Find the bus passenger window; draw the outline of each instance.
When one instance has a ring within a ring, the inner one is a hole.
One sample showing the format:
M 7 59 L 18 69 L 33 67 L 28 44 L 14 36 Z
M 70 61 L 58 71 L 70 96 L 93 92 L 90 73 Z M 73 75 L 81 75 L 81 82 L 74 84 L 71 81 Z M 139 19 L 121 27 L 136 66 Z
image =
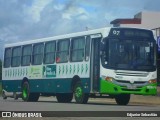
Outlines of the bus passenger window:
M 31 60 L 32 46 L 33 45 L 25 45 L 27 46 L 23 46 L 22 55 L 22 66 L 25 66 L 30 65 Z
M 5 49 L 4 62 L 4 68 L 10 67 L 11 63 L 11 48 L 7 48 Z
M 84 53 L 85 41 L 85 37 L 82 37 L 78 38 L 73 38 L 72 42 L 71 51 L 71 61 L 75 62 L 82 61 L 83 61 L 84 57 Z
M 44 63 L 46 64 L 50 64 L 55 62 L 55 54 L 56 46 L 56 42 L 54 41 L 50 42 L 48 42 L 45 44 L 44 57 Z
M 42 43 L 38 44 L 35 44 L 33 48 L 33 52 L 32 63 L 34 65 L 38 65 L 42 64 L 43 58 L 44 44 Z
M 12 67 L 16 67 L 20 66 L 21 62 L 21 47 L 15 47 L 14 49 L 13 47 L 12 54 L 12 60 L 11 65 Z
M 90 39 L 89 35 L 86 39 L 85 54 L 85 60 L 88 61 L 89 60 L 90 48 Z
M 68 40 L 62 40 L 58 42 L 57 50 L 58 48 L 56 56 L 56 62 L 59 63 L 63 63 L 68 61 L 69 49 L 69 45 L 70 41 Z

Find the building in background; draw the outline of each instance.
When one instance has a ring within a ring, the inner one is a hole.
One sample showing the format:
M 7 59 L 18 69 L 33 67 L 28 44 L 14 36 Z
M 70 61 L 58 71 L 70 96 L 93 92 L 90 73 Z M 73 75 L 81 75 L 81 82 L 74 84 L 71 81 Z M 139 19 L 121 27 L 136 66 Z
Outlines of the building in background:
M 110 22 L 111 25 L 112 23 L 114 27 L 137 27 L 150 29 L 154 29 L 160 27 L 160 12 L 142 11 L 144 12 L 136 13 L 138 14 L 134 15 L 134 18 L 120 19 L 116 19 Z
M 143 28 L 150 29 L 155 31 L 155 34 L 158 38 L 160 35 L 160 12 L 146 11 L 142 11 L 144 12 L 136 13 L 138 14 L 134 15 L 134 18 L 127 18 L 125 19 L 121 18 L 123 19 L 119 18 L 121 19 L 116 19 L 110 22 L 111 25 L 112 23 L 113 27 L 134 27 Z

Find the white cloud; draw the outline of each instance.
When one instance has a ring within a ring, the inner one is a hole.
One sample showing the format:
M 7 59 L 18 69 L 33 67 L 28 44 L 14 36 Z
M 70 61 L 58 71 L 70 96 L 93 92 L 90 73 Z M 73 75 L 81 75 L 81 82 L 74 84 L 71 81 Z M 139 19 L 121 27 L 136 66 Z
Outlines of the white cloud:
M 65 19 L 71 19 L 72 14 L 68 13 L 62 13 L 62 18 Z
M 112 12 L 107 12 L 104 17 L 107 21 L 111 21 L 117 18 L 116 17 Z
M 40 20 L 41 15 L 40 15 L 43 10 L 52 0 L 34 0 L 31 6 L 29 7 L 28 8 L 28 13 L 32 18 L 34 21 L 35 22 L 39 22 Z
M 79 7 L 72 6 L 70 7 L 65 11 L 62 13 L 62 18 L 66 19 L 70 19 L 74 17 L 76 17 L 76 19 L 79 19 L 84 20 L 88 19 L 88 15 L 89 15 L 87 11 L 83 8 Z
M 64 9 L 64 5 L 62 4 L 56 4 L 58 5 L 54 5 L 54 9 L 57 10 L 63 10 Z
M 80 18 L 78 19 L 83 20 L 87 20 L 89 17 L 86 15 L 82 15 L 78 17 Z

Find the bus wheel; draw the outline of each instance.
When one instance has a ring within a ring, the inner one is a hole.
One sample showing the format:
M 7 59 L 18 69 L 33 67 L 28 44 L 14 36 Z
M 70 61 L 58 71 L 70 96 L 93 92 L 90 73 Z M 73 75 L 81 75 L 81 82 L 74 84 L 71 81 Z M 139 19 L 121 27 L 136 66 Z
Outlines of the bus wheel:
M 119 94 L 121 95 L 117 95 L 116 94 L 115 99 L 118 105 L 127 105 L 129 103 L 130 99 L 130 94 Z
M 24 82 L 22 86 L 22 99 L 25 101 L 30 102 L 30 101 L 34 102 L 38 101 L 40 94 L 38 93 L 30 93 L 29 87 L 29 83 L 28 82 Z
M 88 102 L 89 94 L 88 93 L 84 93 L 83 88 L 80 82 L 78 82 L 75 84 L 74 91 L 74 97 L 76 102 L 82 104 L 86 104 Z
M 2 91 L 2 95 L 3 99 L 7 99 L 7 96 L 6 96 L 4 91 Z
M 58 102 L 63 103 L 68 103 L 72 101 L 73 97 L 73 93 L 57 93 L 56 96 Z
M 14 100 L 17 100 L 18 98 L 18 94 L 17 96 L 16 92 L 13 93 Z

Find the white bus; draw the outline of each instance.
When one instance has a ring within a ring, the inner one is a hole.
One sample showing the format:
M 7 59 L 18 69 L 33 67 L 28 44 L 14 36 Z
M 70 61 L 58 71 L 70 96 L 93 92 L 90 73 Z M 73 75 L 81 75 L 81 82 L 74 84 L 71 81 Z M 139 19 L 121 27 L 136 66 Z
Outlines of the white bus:
M 9 44 L 5 45 L 4 61 L 3 66 L 3 78 L 2 82 L 3 90 L 10 92 L 22 92 L 22 99 L 25 101 L 38 101 L 40 94 L 52 94 L 56 96 L 58 102 L 71 102 L 74 96 L 76 103 L 87 103 L 89 97 L 108 97 L 115 98 L 118 105 L 128 105 L 130 98 L 130 94 L 147 95 L 155 95 L 157 91 L 156 57 L 156 43 L 152 31 L 144 29 L 132 28 L 102 28 L 100 29 L 92 30 L 81 32 L 34 40 Z

